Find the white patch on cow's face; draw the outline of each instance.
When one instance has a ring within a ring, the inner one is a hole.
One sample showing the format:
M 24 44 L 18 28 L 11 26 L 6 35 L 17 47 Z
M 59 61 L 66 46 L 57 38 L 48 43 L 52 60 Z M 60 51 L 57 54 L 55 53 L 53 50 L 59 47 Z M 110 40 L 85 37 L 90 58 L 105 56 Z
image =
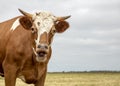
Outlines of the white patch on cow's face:
M 56 17 L 48 12 L 39 12 L 41 13 L 36 13 L 33 17 L 34 23 L 38 31 L 38 36 L 36 41 L 35 39 L 37 45 L 38 44 L 39 44 L 41 34 L 45 32 L 49 33 L 52 28 L 53 30 L 54 21 L 56 21 Z
M 10 30 L 14 31 L 14 30 L 20 25 L 19 18 L 15 20 Z

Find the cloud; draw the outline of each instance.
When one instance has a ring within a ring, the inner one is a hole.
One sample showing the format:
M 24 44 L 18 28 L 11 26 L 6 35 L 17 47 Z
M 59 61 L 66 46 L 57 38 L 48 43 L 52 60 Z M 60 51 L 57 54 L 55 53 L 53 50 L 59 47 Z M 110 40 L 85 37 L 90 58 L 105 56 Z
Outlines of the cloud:
M 16 9 L 20 8 L 28 12 L 33 13 L 37 11 L 46 10 L 53 12 L 56 16 L 72 15 L 70 19 L 66 20 L 70 23 L 70 27 L 65 33 L 61 34 L 57 34 L 54 38 L 53 45 L 52 44 L 53 50 L 53 52 L 49 67 L 49 71 L 61 71 L 66 70 L 64 71 L 73 70 L 93 70 L 98 69 L 102 70 L 106 69 L 113 70 L 119 70 L 120 56 L 119 52 L 120 50 L 120 40 L 119 42 L 120 36 L 120 15 L 120 0 L 51 0 L 27 0 L 23 1 L 19 0 L 20 1 L 12 0 L 9 1 L 5 0 L 1 0 L 0 3 L 0 21 L 2 21 L 21 15 L 19 11 Z

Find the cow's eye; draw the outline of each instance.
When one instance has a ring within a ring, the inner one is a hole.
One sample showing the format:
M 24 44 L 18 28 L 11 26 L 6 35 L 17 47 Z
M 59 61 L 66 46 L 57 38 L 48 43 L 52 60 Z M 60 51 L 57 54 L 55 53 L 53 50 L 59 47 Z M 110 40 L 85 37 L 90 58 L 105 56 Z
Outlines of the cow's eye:
M 31 28 L 32 33 L 36 33 L 35 32 L 34 28 Z
M 55 34 L 56 32 L 55 28 L 53 31 L 52 29 L 52 34 Z
M 31 28 L 32 31 L 34 31 L 34 28 Z

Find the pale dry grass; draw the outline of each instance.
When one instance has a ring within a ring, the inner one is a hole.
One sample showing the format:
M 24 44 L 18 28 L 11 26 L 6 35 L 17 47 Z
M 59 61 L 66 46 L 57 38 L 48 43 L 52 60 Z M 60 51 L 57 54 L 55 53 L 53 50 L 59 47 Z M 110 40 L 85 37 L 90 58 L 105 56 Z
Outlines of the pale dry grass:
M 45 86 L 120 86 L 120 73 L 48 73 L 47 76 Z M 17 79 L 17 85 L 15 86 L 34 86 L 32 85 L 28 85 L 22 82 L 21 80 Z M 0 86 L 5 86 L 4 83 L 4 79 L 2 79 L 4 78 L 0 79 Z
M 16 86 L 35 86 L 31 84 L 29 85 L 25 83 L 19 79 L 17 79 L 17 81 Z M 0 86 L 5 86 L 4 82 L 4 78 L 0 79 Z
M 65 73 L 65 74 L 63 73 L 59 74 L 55 73 L 57 74 L 50 74 L 47 76 L 46 85 L 47 86 L 120 86 L 120 73 Z

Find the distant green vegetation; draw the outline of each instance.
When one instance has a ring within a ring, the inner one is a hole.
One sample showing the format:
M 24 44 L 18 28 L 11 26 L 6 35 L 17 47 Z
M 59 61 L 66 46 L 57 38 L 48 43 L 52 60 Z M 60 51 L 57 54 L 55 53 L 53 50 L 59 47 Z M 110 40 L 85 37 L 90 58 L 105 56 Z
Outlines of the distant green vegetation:
M 79 73 L 48 73 L 46 79 L 45 86 L 120 86 L 120 72 L 83 72 Z M 17 80 L 17 85 L 15 86 L 32 86 L 34 85 L 30 85 L 24 84 L 21 80 Z M 3 77 L 1 80 L 0 78 L 0 86 L 5 86 L 4 83 Z

